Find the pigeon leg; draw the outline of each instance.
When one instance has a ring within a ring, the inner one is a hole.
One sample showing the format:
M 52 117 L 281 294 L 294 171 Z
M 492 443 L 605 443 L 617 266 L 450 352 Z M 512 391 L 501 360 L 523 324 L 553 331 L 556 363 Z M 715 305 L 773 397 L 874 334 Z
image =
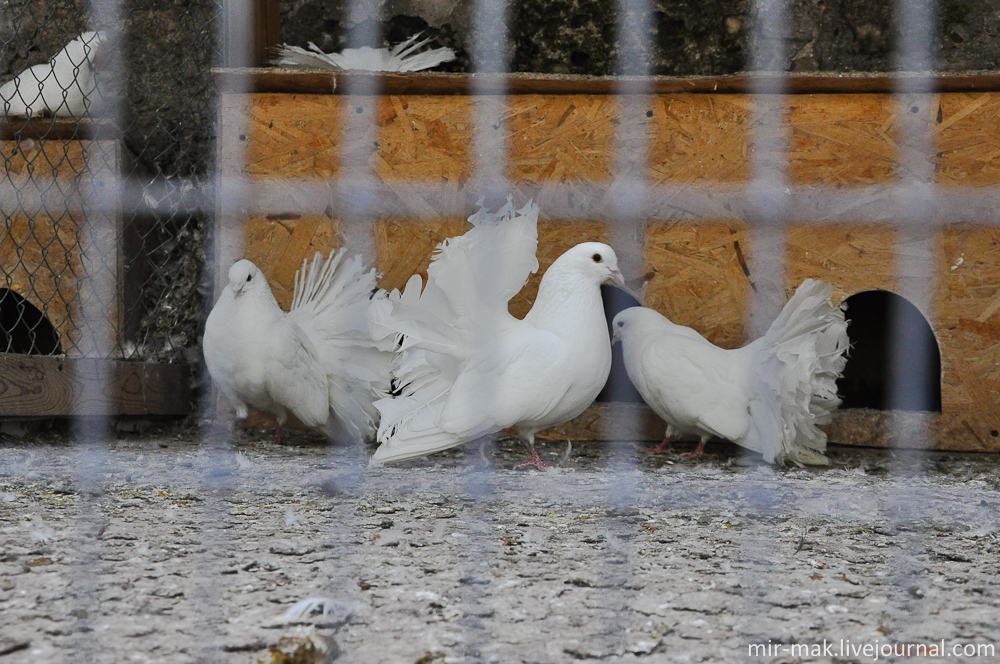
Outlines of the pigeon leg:
M 490 441 L 490 436 L 485 436 L 480 440 L 479 451 L 479 455 L 483 462 L 490 465 L 490 460 L 486 453 L 486 449 Z
M 670 437 L 665 435 L 660 444 L 654 448 L 643 448 L 644 452 L 655 454 L 668 454 L 673 453 L 670 444 Z
M 704 447 L 709 437 L 702 437 L 698 445 L 694 451 L 690 453 L 681 454 L 680 456 L 687 459 L 692 459 L 698 457 L 714 458 L 715 455 L 708 454 L 704 452 Z
M 525 441 L 528 446 L 532 456 L 531 460 L 517 466 L 518 470 L 529 466 L 533 466 L 540 470 L 546 470 L 548 466 L 543 462 L 534 445 L 534 434 L 527 436 Z
M 282 427 L 281 423 L 278 423 L 274 434 L 273 443 L 280 444 L 281 437 Z

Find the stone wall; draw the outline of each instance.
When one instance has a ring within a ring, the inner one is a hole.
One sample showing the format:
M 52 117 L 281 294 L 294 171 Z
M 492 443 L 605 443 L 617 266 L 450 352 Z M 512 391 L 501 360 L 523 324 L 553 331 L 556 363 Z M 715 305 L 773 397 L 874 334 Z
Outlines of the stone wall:
M 513 0 L 511 4 L 511 66 L 514 71 L 605 75 L 615 73 L 615 3 L 604 0 Z M 787 48 L 792 71 L 886 71 L 894 69 L 893 48 L 898 36 L 894 3 L 865 0 L 792 0 L 789 14 L 791 25 Z M 371 22 L 379 15 L 389 17 L 382 25 L 384 38 L 393 43 L 419 31 L 460 52 L 451 70 L 470 71 L 471 3 L 467 0 L 385 0 L 369 3 L 368 11 L 356 12 L 354 21 L 347 18 L 345 1 L 321 2 L 314 0 L 289 0 L 281 5 L 281 40 L 303 46 L 311 40 L 326 51 L 344 47 L 347 30 Z M 648 62 L 651 73 L 678 76 L 726 74 L 745 70 L 748 57 L 749 4 L 743 0 L 658 0 L 655 4 L 650 37 L 655 45 Z M 938 69 L 949 71 L 1000 68 L 1000 0 L 942 0 L 938 6 L 934 48 Z

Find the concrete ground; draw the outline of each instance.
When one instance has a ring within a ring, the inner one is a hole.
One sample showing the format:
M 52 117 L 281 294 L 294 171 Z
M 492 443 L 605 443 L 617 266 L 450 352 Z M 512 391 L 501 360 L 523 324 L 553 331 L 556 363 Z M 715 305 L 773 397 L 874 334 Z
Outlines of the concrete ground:
M 344 662 L 426 664 L 433 662 L 563 662 L 593 658 L 612 662 L 875 661 L 872 648 L 948 647 L 944 661 L 994 661 L 986 649 L 1000 642 L 1000 482 L 996 457 L 953 453 L 912 457 L 868 450 L 834 449 L 830 469 L 771 469 L 718 444 L 718 459 L 686 460 L 677 455 L 642 455 L 634 445 L 576 447 L 566 458 L 564 444 L 543 445 L 542 454 L 555 465 L 545 473 L 513 467 L 527 457 L 520 444 L 504 441 L 489 449 L 487 467 L 475 446 L 390 468 L 368 469 L 358 451 L 293 438 L 293 444 L 272 445 L 268 433 L 243 432 L 235 443 L 217 432 L 201 443 L 197 432 L 163 431 L 82 446 L 58 432 L 0 442 L 0 662 Z M 285 614 L 297 601 L 320 598 L 316 611 L 297 618 Z M 882 651 L 877 661 L 910 661 Z

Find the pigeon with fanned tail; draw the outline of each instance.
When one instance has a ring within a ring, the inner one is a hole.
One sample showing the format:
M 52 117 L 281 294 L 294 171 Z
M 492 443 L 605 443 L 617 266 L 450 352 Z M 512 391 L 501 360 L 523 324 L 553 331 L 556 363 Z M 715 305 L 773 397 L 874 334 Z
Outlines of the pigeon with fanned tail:
M 469 219 L 474 228 L 440 244 L 428 269 L 426 286 L 419 275 L 412 276 L 401 294 L 397 290 L 373 306 L 373 336 L 400 353 L 394 373 L 394 394 L 375 403 L 382 417 L 377 438 L 381 444 L 371 460 L 373 464 L 409 459 L 444 450 L 513 426 L 532 451 L 532 466 L 545 467 L 533 445 L 536 432 L 575 418 L 590 405 L 607 380 L 611 365 L 610 342 L 599 285 L 609 278 L 622 283 L 615 252 L 605 244 L 590 242 L 577 245 L 558 258 L 544 274 L 531 311 L 521 321 L 509 314 L 508 303 L 538 268 L 536 256 L 538 207 L 531 203 L 516 211 L 509 197 L 506 205 L 493 214 L 482 208 Z
M 308 50 L 301 47 L 284 44 L 279 47 L 274 61 L 275 65 L 306 68 L 363 71 L 412 72 L 429 69 L 454 59 L 456 53 L 450 48 L 444 47 L 421 50 L 431 39 L 418 40 L 420 32 L 391 49 L 370 47 L 348 48 L 336 53 L 326 53 L 310 41 Z
M 743 348 L 728 350 L 715 346 L 691 328 L 677 325 L 652 309 L 637 306 L 620 312 L 613 321 L 613 341 L 621 341 L 626 372 L 648 405 L 667 423 L 665 441 L 657 451 L 662 451 L 672 437 L 691 434 L 700 437 L 699 446 L 691 456 L 702 454 L 706 440 L 713 437 L 725 439 L 761 454 L 766 462 L 826 465 L 826 434 L 818 427 L 830 423 L 833 412 L 840 404 L 835 385 L 844 368 L 849 343 L 843 307 L 831 305 L 832 287 L 818 279 L 804 281 L 763 336 Z
M 274 414 L 277 420 L 276 442 L 290 412 L 306 427 L 321 429 L 332 438 L 370 439 L 374 435 L 377 412 L 372 403 L 376 394 L 387 392 L 392 354 L 378 350 L 370 335 L 369 313 L 373 300 L 379 293 L 374 269 L 365 271 L 360 257 L 347 258 L 343 249 L 325 259 L 317 252 L 310 267 L 305 261 L 296 275 L 292 306 L 287 314 L 280 309 L 262 272 L 249 259 L 236 262 L 229 271 L 229 282 L 207 320 L 203 345 L 205 362 L 215 384 L 232 402 L 238 419 L 244 419 L 252 408 Z

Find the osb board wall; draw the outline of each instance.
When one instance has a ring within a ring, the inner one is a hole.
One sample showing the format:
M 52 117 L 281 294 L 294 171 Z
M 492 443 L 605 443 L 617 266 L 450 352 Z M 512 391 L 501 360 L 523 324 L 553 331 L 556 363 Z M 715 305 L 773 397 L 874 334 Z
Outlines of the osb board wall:
M 938 428 L 961 436 L 960 446 L 997 448 L 990 432 L 1000 426 L 993 402 L 1000 386 L 996 354 L 1000 351 L 1000 290 L 988 276 L 998 263 L 993 255 L 994 231 L 965 227 L 945 230 L 940 237 L 934 327 L 942 347 L 945 413 Z M 721 207 L 717 218 L 678 210 L 646 227 L 647 303 L 726 347 L 741 344 L 753 276 L 748 274 L 752 249 L 745 226 L 717 221 L 732 215 Z M 899 170 L 897 99 L 886 94 L 824 94 L 788 96 L 787 116 L 791 128 L 788 176 L 794 183 L 849 187 L 890 181 Z M 509 132 L 509 178 L 516 184 L 578 183 L 582 189 L 612 179 L 617 99 L 606 95 L 520 95 L 508 98 L 504 122 Z M 749 179 L 751 98 L 736 94 L 665 94 L 654 97 L 645 121 L 652 140 L 647 173 L 654 182 L 731 184 Z M 472 183 L 472 124 L 475 99 L 463 96 L 392 95 L 378 100 L 373 174 L 384 181 L 432 182 L 456 192 Z M 343 119 L 347 98 L 331 95 L 249 94 L 246 173 L 252 177 L 328 177 L 337 174 L 344 139 Z M 993 186 L 1000 180 L 1000 92 L 919 94 L 903 110 L 925 122 L 937 145 L 930 158 L 941 182 Z M 807 275 L 833 281 L 838 298 L 869 288 L 898 288 L 890 274 L 894 261 L 894 231 L 884 226 L 791 227 L 788 237 L 788 292 Z M 375 231 L 379 265 L 386 287 L 400 287 L 410 274 L 424 271 L 435 243 L 464 229 L 462 220 L 437 218 L 427 200 L 406 201 L 410 219 L 380 219 Z M 323 242 L 262 248 L 256 245 L 282 235 L 282 229 L 267 231 L 264 219 L 248 238 L 248 254 L 279 261 L 272 273 L 291 275 L 306 253 L 333 247 L 335 232 L 325 234 Z M 603 229 L 581 222 L 566 224 L 544 220 L 540 225 L 540 261 L 544 266 L 578 239 L 607 239 Z M 537 278 L 511 308 L 519 315 L 527 310 Z
M 246 223 L 245 257 L 258 265 L 271 285 L 273 293 L 280 306 L 287 310 L 291 304 L 294 287 L 295 274 L 305 259 L 311 263 L 317 251 L 325 257 L 333 250 L 339 249 L 343 243 L 339 231 L 339 223 L 326 215 L 287 213 L 271 215 L 250 217 Z
M 47 316 L 59 333 L 64 351 L 76 343 L 81 335 L 77 327 L 79 319 L 78 280 L 84 271 L 79 245 L 85 234 L 80 222 L 80 214 L 67 211 L 72 207 L 80 208 L 83 183 L 90 168 L 96 170 L 111 168 L 115 162 L 116 143 L 112 141 L 0 140 L 0 154 L 5 175 L 13 186 L 23 193 L 26 201 L 35 201 L 24 205 L 15 200 L 0 201 L 4 235 L 0 245 L 0 269 L 4 278 L 0 286 L 12 288 L 27 299 Z

